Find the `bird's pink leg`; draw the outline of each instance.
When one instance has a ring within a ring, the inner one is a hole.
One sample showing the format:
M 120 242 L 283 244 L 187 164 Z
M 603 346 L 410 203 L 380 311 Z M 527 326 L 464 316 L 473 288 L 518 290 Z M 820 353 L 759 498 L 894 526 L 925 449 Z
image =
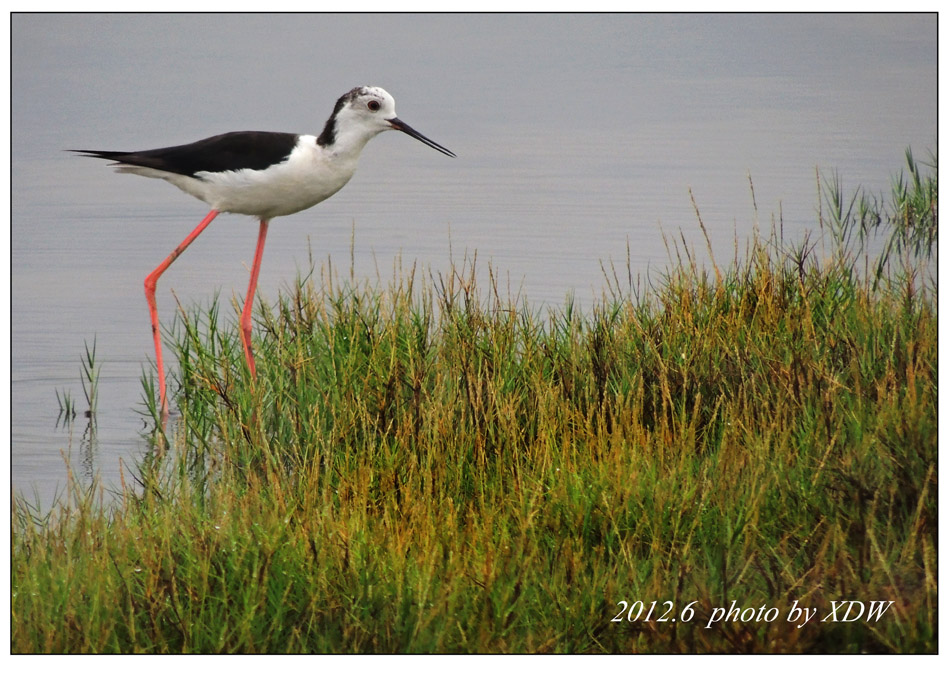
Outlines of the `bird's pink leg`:
M 247 362 L 252 378 L 256 378 L 256 371 L 251 344 L 252 314 L 254 299 L 265 243 L 268 226 L 268 220 L 261 220 L 258 241 L 251 273 L 250 281 L 241 318 L 242 338 Z
M 212 210 L 199 224 L 145 280 L 144 284 L 146 297 L 149 308 L 153 335 L 156 353 L 157 369 L 159 379 L 160 399 L 161 410 L 163 421 L 167 417 L 168 409 L 166 397 L 166 385 L 163 364 L 159 321 L 155 296 L 158 279 L 164 272 L 187 248 L 218 214 L 218 210 Z

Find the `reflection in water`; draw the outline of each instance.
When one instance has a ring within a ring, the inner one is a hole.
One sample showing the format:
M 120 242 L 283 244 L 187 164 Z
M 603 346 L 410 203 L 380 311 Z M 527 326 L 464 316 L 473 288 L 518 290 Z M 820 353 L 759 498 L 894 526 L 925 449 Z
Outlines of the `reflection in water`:
M 95 473 L 96 460 L 98 453 L 98 444 L 96 438 L 96 427 L 95 414 L 91 411 L 87 413 L 87 421 L 86 426 L 80 441 L 79 450 L 83 476 L 91 481 Z
M 103 469 L 107 467 L 110 454 L 101 448 L 98 432 L 96 412 L 88 409 L 77 414 L 74 405 L 66 395 L 60 397 L 60 410 L 55 422 L 54 432 L 63 436 L 64 446 L 59 450 L 67 476 L 66 492 L 61 494 L 60 489 L 49 502 L 45 494 L 33 504 L 23 499 L 19 506 L 39 517 L 46 515 L 50 504 L 71 499 L 77 494 L 86 494 L 99 487 Z M 100 495 L 112 494 L 124 497 L 142 494 L 150 488 L 160 488 L 165 467 L 170 463 L 167 458 L 170 446 L 165 427 L 153 410 L 153 416 L 144 415 L 139 436 L 140 441 L 134 457 L 134 466 L 129 467 L 120 457 L 117 476 L 101 486 Z M 81 425 L 82 429 L 77 448 L 78 468 L 74 458 L 75 437 Z
M 78 449 L 82 476 L 86 482 L 91 483 L 96 472 L 99 451 L 96 433 L 96 422 L 95 411 L 87 410 L 81 414 L 85 422 Z M 55 423 L 56 430 L 67 430 L 67 447 L 62 451 L 67 467 L 70 467 L 73 439 L 78 421 L 74 406 L 68 401 L 60 403 L 60 411 Z

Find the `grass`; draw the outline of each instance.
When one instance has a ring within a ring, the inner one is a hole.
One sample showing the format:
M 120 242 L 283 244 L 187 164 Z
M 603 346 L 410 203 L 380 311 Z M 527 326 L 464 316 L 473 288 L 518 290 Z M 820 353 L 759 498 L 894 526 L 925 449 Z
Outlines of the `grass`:
M 90 420 L 90 427 L 94 424 L 98 400 L 98 385 L 100 373 L 100 368 L 96 362 L 96 341 L 94 338 L 91 350 L 87 342 L 85 346 L 85 353 L 81 360 L 80 381 L 89 408 L 84 412 L 84 416 Z M 57 420 L 57 425 L 69 426 L 76 417 L 76 403 L 73 399 L 68 389 L 64 389 L 61 395 L 59 389 L 55 389 L 55 393 L 59 410 Z
M 80 378 L 83 391 L 88 407 L 85 416 L 94 421 L 98 405 L 98 387 L 100 372 L 100 368 L 96 361 L 96 341 L 94 337 L 93 343 L 91 349 L 87 343 L 84 344 L 85 352 L 82 361 L 81 373 Z
M 937 318 L 932 259 L 936 254 L 936 165 L 923 174 L 913 161 L 910 178 L 897 180 L 892 198 L 844 197 L 837 179 L 826 180 L 818 233 L 787 244 L 776 223 L 727 268 L 701 266 L 687 248 L 673 245 L 674 267 L 656 288 L 645 291 L 608 273 L 608 294 L 588 314 L 569 304 L 541 315 L 522 300 L 500 296 L 493 273 L 482 287 L 471 262 L 440 276 L 411 270 L 384 286 L 309 276 L 257 314 L 258 382 L 249 382 L 236 324 L 221 322 L 220 305 L 182 311 L 172 334 L 180 365 L 176 420 L 165 433 L 156 428 L 154 448 L 112 507 L 74 482 L 62 507 L 43 519 L 21 502 L 14 507 L 11 635 L 13 652 L 935 652 L 937 648 Z M 787 617 L 801 607 L 817 611 L 807 625 Z M 872 601 L 892 601 L 878 620 L 867 613 Z
M 57 387 L 55 393 L 59 409 L 58 411 L 57 426 L 62 425 L 69 425 L 76 416 L 75 402 L 72 397 L 68 389 L 65 389 L 61 395 Z

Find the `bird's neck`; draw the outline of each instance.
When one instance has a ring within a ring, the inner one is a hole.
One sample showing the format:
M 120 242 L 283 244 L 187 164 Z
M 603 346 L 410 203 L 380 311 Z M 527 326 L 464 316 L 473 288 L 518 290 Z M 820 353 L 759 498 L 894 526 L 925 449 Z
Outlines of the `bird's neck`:
M 329 120 L 318 140 L 324 148 L 327 155 L 339 160 L 357 160 L 362 150 L 371 139 L 379 132 L 365 127 L 346 110 L 342 110 Z
M 358 133 L 347 133 L 338 133 L 333 143 L 323 146 L 327 155 L 337 160 L 357 160 L 362 150 L 372 137 L 372 134 Z

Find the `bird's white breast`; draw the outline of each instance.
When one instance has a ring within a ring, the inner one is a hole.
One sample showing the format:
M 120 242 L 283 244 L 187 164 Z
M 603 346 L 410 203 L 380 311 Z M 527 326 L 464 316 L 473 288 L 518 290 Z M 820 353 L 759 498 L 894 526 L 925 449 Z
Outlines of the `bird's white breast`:
M 339 191 L 351 179 L 356 167 L 356 158 L 339 158 L 325 152 L 316 142 L 316 137 L 308 135 L 300 137 L 289 158 L 264 170 L 243 169 L 221 172 L 200 171 L 191 176 L 154 172 L 155 176 L 162 177 L 186 192 L 202 200 L 218 211 L 243 214 L 265 219 L 292 214 L 313 206 Z M 144 175 L 153 173 L 138 172 Z

